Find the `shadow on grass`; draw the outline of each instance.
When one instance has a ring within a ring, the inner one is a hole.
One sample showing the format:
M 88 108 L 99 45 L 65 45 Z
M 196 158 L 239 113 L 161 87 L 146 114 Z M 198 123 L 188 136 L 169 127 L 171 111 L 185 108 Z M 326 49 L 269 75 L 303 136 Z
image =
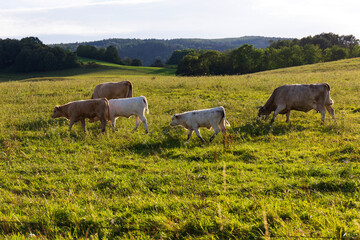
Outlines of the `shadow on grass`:
M 81 67 L 64 70 L 44 72 L 19 73 L 9 70 L 1 70 L 0 73 L 0 82 L 17 81 L 49 81 L 51 80 L 56 81 L 63 80 L 64 77 L 71 77 L 84 74 L 94 73 L 98 73 L 112 69 L 111 67 L 103 66 L 102 66 L 98 68 L 93 68 Z
M 120 74 L 125 74 L 127 75 L 132 74 L 149 75 L 147 74 L 156 75 L 175 75 L 175 69 L 167 68 L 161 68 L 139 67 L 135 67 L 121 66 L 123 65 L 115 66 L 97 65 L 97 67 L 91 67 L 84 65 L 86 66 L 69 69 L 54 71 L 42 72 L 20 73 L 14 71 L 10 69 L 0 70 L 0 82 L 19 81 L 33 82 L 40 81 L 61 81 L 68 77 L 74 77 L 79 75 L 90 74 L 98 74 L 112 70 L 116 71 Z
M 129 146 L 129 150 L 135 152 L 133 153 L 146 156 L 153 155 L 157 155 L 161 153 L 163 149 L 170 149 L 178 147 L 182 145 L 183 141 L 182 139 L 177 136 L 171 130 L 170 132 L 170 127 L 166 126 L 167 127 L 162 127 L 160 131 L 160 135 L 156 135 L 157 133 L 152 136 L 151 137 L 151 141 L 145 142 L 138 142 L 133 144 Z
M 273 123 L 262 121 L 258 122 L 255 121 L 247 123 L 244 125 L 239 127 L 235 127 L 230 131 L 237 132 L 246 135 L 244 136 L 253 137 L 265 136 L 271 134 L 277 136 L 283 135 L 289 132 L 294 131 L 302 131 L 306 128 L 304 126 L 294 123 L 278 122 L 280 123 Z
M 57 121 L 57 125 L 64 126 L 62 125 L 68 124 L 68 122 L 65 118 L 57 119 L 56 120 L 51 118 L 47 119 L 43 119 L 41 118 L 37 120 L 24 122 L 15 124 L 16 129 L 20 131 L 37 131 L 45 129 L 52 125 L 54 125 Z

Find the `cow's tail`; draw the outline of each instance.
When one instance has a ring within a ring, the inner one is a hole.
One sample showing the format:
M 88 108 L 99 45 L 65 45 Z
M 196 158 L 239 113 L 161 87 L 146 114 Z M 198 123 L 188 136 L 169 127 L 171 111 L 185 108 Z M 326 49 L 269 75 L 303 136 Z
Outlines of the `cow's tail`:
M 149 114 L 148 103 L 146 97 L 142 96 L 143 98 L 143 102 L 145 103 L 146 109 L 146 113 Z
M 104 98 L 105 104 L 106 102 L 107 109 L 106 120 L 109 121 L 110 121 L 110 111 L 109 102 L 107 98 Z
M 128 89 L 127 96 L 128 98 L 133 97 L 133 87 L 131 82 L 130 81 L 126 81 L 128 82 Z
M 225 125 L 229 127 L 232 126 L 230 124 L 224 116 Z
M 328 91 L 330 91 L 330 85 L 327 83 L 323 83 L 323 85 L 327 87 Z
M 227 120 L 225 114 L 225 109 L 222 107 L 221 106 L 222 110 L 221 109 L 222 117 L 222 121 L 224 121 L 225 125 L 229 127 L 230 127 L 230 124 Z
M 334 103 L 334 102 L 330 97 L 330 85 L 327 83 L 323 83 L 323 84 L 327 89 L 328 90 L 326 96 L 326 104 L 324 105 L 333 105 Z

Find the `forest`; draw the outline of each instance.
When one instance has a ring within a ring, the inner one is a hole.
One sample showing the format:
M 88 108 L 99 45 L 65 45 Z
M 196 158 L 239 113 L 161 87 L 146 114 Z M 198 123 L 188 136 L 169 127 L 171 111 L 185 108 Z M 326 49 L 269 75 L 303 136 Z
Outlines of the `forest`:
M 74 52 L 58 47 L 51 47 L 44 44 L 36 37 L 28 37 L 20 40 L 12 39 L 0 39 L 0 69 L 10 69 L 17 72 L 25 72 L 44 71 L 61 70 L 80 66 L 77 56 Z
M 323 33 L 314 36 L 310 36 L 299 39 L 285 39 L 269 40 L 267 48 L 260 48 L 248 43 L 237 46 L 231 49 L 219 50 L 209 49 L 212 41 L 202 40 L 198 41 L 187 39 L 191 48 L 181 49 L 186 45 L 181 45 L 179 40 L 172 40 L 177 44 L 178 50 L 174 49 L 172 53 L 165 62 L 161 56 L 155 57 L 150 63 L 141 61 L 145 53 L 151 55 L 155 52 L 161 53 L 162 45 L 168 43 L 155 40 L 141 42 L 147 45 L 146 50 L 134 41 L 130 41 L 131 45 L 137 53 L 133 59 L 120 53 L 125 46 L 119 47 L 112 45 L 105 47 L 100 47 L 79 44 L 75 50 L 53 45 L 49 46 L 44 44 L 36 37 L 28 37 L 20 40 L 10 39 L 0 40 L 0 69 L 9 69 L 16 72 L 28 72 L 61 70 L 81 66 L 82 64 L 77 57 L 84 57 L 123 65 L 163 67 L 165 65 L 177 65 L 176 75 L 185 76 L 226 75 L 237 75 L 288 67 L 332 61 L 356 57 L 360 57 L 360 50 L 359 41 L 354 35 L 339 35 L 332 33 Z M 238 40 L 223 39 L 222 46 L 229 46 Z M 247 39 L 251 42 L 255 39 Z M 171 48 L 176 48 L 173 44 Z M 217 43 L 222 42 L 218 39 Z
M 253 45 L 245 44 L 233 50 L 223 52 L 211 50 L 205 51 L 175 51 L 169 60 L 174 59 L 173 64 L 182 57 L 178 64 L 177 75 L 188 76 L 217 75 L 226 75 L 243 74 L 288 67 L 332 61 L 349 58 L 360 57 L 360 51 L 359 40 L 352 35 L 341 36 L 331 33 L 323 33 L 311 37 L 311 36 L 300 39 L 272 41 L 269 47 L 263 49 L 254 47 Z
M 53 46 L 59 46 L 65 49 L 69 49 L 75 52 L 80 45 L 86 45 L 94 47 L 98 49 L 103 48 L 105 49 L 110 46 L 114 46 L 118 51 L 119 55 L 126 65 L 131 65 L 131 61 L 134 59 L 139 59 L 144 66 L 149 66 L 157 60 L 161 60 L 164 64 L 168 60 L 174 51 L 188 49 L 199 49 L 223 51 L 236 48 L 244 44 L 250 44 L 257 48 L 265 48 L 269 46 L 269 41 L 286 40 L 286 38 L 252 36 L 251 36 L 245 36 L 247 37 L 215 39 L 115 39 L 106 39 L 98 41 L 75 43 L 68 43 L 52 45 Z

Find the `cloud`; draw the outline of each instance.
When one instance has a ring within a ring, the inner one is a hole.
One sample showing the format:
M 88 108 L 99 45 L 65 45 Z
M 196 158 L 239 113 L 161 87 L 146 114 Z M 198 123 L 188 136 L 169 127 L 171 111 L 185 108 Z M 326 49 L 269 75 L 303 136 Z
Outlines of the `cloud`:
M 8 14 L 12 13 L 16 14 L 17 13 L 26 13 L 43 12 L 56 10 L 63 9 L 80 8 L 97 6 L 126 5 L 128 6 L 131 5 L 147 4 L 157 2 L 161 2 L 165 0 L 114 0 L 110 1 L 98 0 L 76 0 L 76 3 L 72 0 L 57 0 L 53 1 L 43 0 L 35 0 L 37 1 L 31 1 L 30 5 L 28 1 L 12 1 L 16 3 L 15 5 L 9 4 L 5 6 L 1 6 L 3 4 L 0 4 L 0 14 L 3 13 L 8 13 Z

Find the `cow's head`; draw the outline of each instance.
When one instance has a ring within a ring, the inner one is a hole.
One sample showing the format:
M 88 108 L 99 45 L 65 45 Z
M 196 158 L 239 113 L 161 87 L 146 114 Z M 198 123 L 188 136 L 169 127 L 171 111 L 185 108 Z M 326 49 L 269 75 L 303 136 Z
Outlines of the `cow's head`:
M 61 107 L 56 106 L 54 109 L 54 111 L 52 115 L 52 118 L 57 118 L 65 116 L 64 115 L 60 108 Z
M 172 127 L 181 124 L 179 122 L 179 118 L 180 116 L 176 114 L 174 114 L 172 118 L 172 120 L 170 124 L 171 127 L 172 125 Z
M 266 108 L 265 106 L 260 106 L 259 109 L 258 114 L 257 121 L 260 121 L 263 117 L 267 118 L 271 112 L 271 110 Z

